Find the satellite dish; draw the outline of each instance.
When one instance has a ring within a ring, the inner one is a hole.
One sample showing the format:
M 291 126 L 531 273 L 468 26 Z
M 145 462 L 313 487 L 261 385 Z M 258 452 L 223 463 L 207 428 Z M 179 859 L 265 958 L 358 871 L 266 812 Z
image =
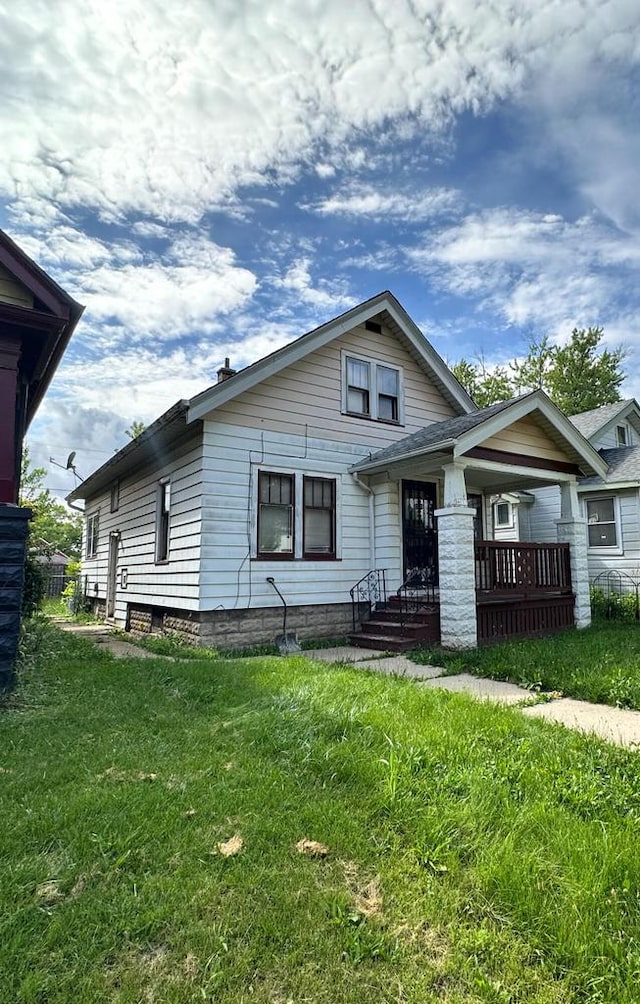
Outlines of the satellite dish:
M 66 464 L 66 470 L 74 469 L 74 462 L 76 454 L 76 451 L 72 451 L 69 455 Z

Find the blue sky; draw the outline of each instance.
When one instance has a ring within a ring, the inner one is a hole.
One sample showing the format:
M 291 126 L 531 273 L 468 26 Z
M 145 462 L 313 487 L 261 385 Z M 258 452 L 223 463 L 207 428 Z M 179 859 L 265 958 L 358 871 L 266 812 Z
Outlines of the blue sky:
M 179 398 L 191 396 L 210 384 L 226 355 L 239 368 L 384 288 L 392 290 L 448 362 L 481 356 L 491 366 L 525 353 L 529 340 L 544 334 L 561 343 L 575 326 L 603 325 L 608 343 L 627 349 L 625 395 L 640 395 L 640 10 L 636 0 L 519 0 L 510 3 L 469 0 L 277 0 L 191 0 L 186 7 L 152 0 L 117 0 L 110 4 L 74 0 L 48 5 L 29 0 L 0 9 L 0 116 L 4 150 L 0 163 L 0 225 L 87 309 L 29 436 L 32 457 L 40 464 L 77 450 L 77 468 L 84 477 L 127 440 L 123 432 L 134 418 L 150 422 Z M 71 475 L 51 465 L 46 483 L 63 493 L 72 487 Z

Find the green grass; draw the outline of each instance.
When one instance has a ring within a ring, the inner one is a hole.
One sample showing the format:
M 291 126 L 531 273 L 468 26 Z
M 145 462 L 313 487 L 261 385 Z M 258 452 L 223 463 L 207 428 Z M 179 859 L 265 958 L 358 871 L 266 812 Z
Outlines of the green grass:
M 0 1000 L 36 1004 L 67 1002 L 224 1002 L 230 1004 L 356 1004 L 493 1004 L 637 1001 L 640 975 L 640 775 L 637 755 L 501 709 L 345 666 L 327 666 L 301 657 L 211 661 L 117 660 L 83 640 L 38 624 L 19 687 L 0 712 L 0 810 L 2 821 L 0 884 Z M 326 857 L 300 855 L 295 846 L 304 836 L 327 845 Z M 238 834 L 244 842 L 239 854 L 224 858 L 217 847 Z
M 450 673 L 467 672 L 499 680 L 507 680 L 536 689 L 558 691 L 575 698 L 627 708 L 640 709 L 640 625 L 608 621 L 597 621 L 588 629 L 581 631 L 567 631 L 550 638 L 516 641 L 498 644 L 463 653 L 455 653 L 432 649 L 417 650 L 410 655 L 416 662 L 443 665 Z

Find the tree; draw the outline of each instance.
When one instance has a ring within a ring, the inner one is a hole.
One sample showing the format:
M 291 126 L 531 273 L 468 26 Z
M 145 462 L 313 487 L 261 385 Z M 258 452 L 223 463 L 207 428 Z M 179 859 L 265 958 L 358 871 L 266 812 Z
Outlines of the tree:
M 573 328 L 570 341 L 564 346 L 555 348 L 553 366 L 548 378 L 548 392 L 556 404 L 567 414 L 575 414 L 619 401 L 621 397 L 619 389 L 624 379 L 624 373 L 619 369 L 625 357 L 624 349 L 620 346 L 613 350 L 596 351 L 603 337 L 603 328 L 590 326 L 587 330 Z
M 125 431 L 125 435 L 126 435 L 132 440 L 138 437 L 141 433 L 145 431 L 146 425 L 143 421 L 139 420 L 133 420 L 130 425 Z
M 46 469 L 42 467 L 31 468 L 28 450 L 25 446 L 22 459 L 20 495 L 20 504 L 33 510 L 34 515 L 30 523 L 30 545 L 32 549 L 46 554 L 48 549 L 52 552 L 58 549 L 71 557 L 79 557 L 81 548 L 83 518 L 81 514 L 73 512 L 56 500 L 49 490 L 43 487 Z
M 480 408 L 538 388 L 542 388 L 565 414 L 572 415 L 620 400 L 620 387 L 625 377 L 620 367 L 626 355 L 622 348 L 598 350 L 604 334 L 602 327 L 590 327 L 586 329 L 574 328 L 568 343 L 563 346 L 552 346 L 547 336 L 530 342 L 527 355 L 522 360 L 514 359 L 506 367 L 499 367 L 489 371 L 482 357 L 476 365 L 464 359 L 453 365 L 451 369 Z

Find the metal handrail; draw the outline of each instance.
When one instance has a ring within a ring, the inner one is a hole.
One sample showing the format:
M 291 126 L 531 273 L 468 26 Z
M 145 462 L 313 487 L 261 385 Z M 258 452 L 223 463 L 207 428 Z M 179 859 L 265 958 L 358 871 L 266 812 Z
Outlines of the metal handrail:
M 426 580 L 423 573 L 415 571 L 408 575 L 396 592 L 400 611 L 400 619 L 401 627 L 404 631 L 411 615 L 417 616 L 423 610 L 436 604 L 436 586 L 431 574 Z
M 387 600 L 385 569 L 373 569 L 366 573 L 350 590 L 352 609 L 352 620 L 354 633 L 356 629 L 356 605 L 366 601 L 369 605 L 370 613 L 378 607 L 386 606 Z

